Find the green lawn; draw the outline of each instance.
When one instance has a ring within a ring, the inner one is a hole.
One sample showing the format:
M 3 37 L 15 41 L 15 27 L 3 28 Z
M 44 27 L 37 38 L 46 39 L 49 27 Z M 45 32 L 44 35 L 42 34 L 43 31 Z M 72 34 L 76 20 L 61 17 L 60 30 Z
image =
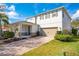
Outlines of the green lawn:
M 39 47 L 32 50 L 28 52 L 23 54 L 23 56 L 63 56 L 65 54 L 69 56 L 79 56 L 79 38 L 75 37 L 74 39 L 77 41 L 69 42 L 64 42 L 56 40 L 53 40 Z

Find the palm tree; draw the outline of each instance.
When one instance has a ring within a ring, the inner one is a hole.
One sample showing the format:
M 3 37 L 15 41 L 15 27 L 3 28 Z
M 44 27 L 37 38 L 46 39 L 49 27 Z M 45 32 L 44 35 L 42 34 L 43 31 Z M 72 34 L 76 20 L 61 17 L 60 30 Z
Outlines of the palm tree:
M 0 13 L 0 37 L 2 34 L 2 26 L 6 26 L 5 25 L 9 24 L 8 19 L 9 19 L 7 15 Z M 4 22 L 4 25 L 3 24 Z

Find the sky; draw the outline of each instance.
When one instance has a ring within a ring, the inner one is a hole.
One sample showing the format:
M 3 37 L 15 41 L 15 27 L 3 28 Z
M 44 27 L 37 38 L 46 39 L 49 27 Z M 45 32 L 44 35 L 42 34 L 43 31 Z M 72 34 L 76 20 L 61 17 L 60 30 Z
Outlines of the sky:
M 6 10 L 5 11 L 9 18 L 9 22 L 12 23 L 19 21 L 23 21 L 26 20 L 27 17 L 33 16 L 46 11 L 56 8 L 63 6 L 65 7 L 65 8 L 68 12 L 70 16 L 74 19 L 78 17 L 79 17 L 79 6 L 78 8 L 79 4 L 77 3 L 8 3 L 4 4 L 6 5 Z

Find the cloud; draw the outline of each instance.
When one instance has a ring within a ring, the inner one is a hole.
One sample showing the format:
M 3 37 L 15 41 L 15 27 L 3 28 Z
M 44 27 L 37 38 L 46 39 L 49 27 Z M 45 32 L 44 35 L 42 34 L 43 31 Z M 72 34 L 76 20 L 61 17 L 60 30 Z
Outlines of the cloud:
M 6 9 L 7 9 L 6 14 L 9 18 L 9 22 L 12 23 L 18 21 L 23 21 L 25 17 L 25 16 L 22 15 L 17 12 L 16 11 L 15 5 L 11 5 L 10 7 L 6 5 L 7 6 Z
M 14 11 L 10 11 L 5 13 L 7 14 L 9 18 L 17 19 L 19 15 L 17 12 Z
M 9 8 L 7 5 L 6 9 L 9 10 L 5 13 L 7 14 L 9 18 L 17 19 L 19 16 L 19 14 L 17 13 L 14 5 L 11 5 Z
M 13 11 L 15 11 L 15 6 L 14 5 L 10 5 L 12 6 L 8 7 L 8 10 Z
M 5 5 L 7 4 L 1 3 L 0 4 L 1 5 Z
M 6 12 L 6 14 L 7 14 L 9 18 L 9 22 L 12 23 L 20 21 L 24 21 L 25 19 L 26 18 L 22 15 L 21 15 L 18 13 L 14 11 L 9 11 L 11 12 Z
M 79 10 L 78 10 L 72 15 L 72 19 L 74 19 L 79 18 Z
M 17 13 L 14 5 L 11 5 L 9 8 L 7 5 L 6 9 L 8 10 L 6 13 L 10 19 L 20 19 L 19 14 L 20 13 Z
M 9 7 L 7 6 L 8 11 L 5 13 L 7 14 L 9 18 L 14 19 L 18 19 L 19 18 L 19 14 L 17 13 L 14 5 L 12 5 Z

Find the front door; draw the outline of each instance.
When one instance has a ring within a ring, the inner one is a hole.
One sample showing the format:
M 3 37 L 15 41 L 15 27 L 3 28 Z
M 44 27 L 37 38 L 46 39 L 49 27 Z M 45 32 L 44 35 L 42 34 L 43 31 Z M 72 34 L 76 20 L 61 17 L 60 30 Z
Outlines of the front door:
M 30 35 L 31 31 L 31 26 L 28 26 L 28 35 Z

